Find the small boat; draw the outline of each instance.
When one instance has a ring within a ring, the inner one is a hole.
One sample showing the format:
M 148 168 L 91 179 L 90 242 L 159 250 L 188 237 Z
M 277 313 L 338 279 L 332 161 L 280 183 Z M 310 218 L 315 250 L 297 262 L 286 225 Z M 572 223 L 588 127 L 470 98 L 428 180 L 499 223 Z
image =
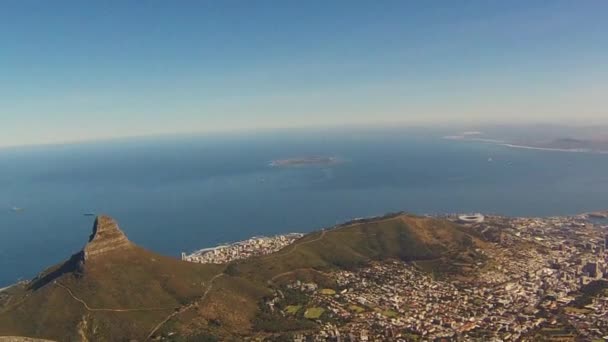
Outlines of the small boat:
M 89 213 L 91 212 L 87 213 L 85 213 L 82 215 L 89 217 L 97 215 L 94 213 Z
M 24 210 L 24 208 L 14 207 L 12 207 L 11 210 L 15 212 L 20 212 Z

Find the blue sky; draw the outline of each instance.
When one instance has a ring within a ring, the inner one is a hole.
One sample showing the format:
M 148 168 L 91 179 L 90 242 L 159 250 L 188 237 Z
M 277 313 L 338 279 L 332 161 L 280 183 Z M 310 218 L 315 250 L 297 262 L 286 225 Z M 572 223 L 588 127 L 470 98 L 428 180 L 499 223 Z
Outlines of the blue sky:
M 608 1 L 230 1 L 39 1 L 9 0 L 0 2 L 0 146 L 71 141 L 142 135 L 344 125 L 521 123 L 608 123 Z

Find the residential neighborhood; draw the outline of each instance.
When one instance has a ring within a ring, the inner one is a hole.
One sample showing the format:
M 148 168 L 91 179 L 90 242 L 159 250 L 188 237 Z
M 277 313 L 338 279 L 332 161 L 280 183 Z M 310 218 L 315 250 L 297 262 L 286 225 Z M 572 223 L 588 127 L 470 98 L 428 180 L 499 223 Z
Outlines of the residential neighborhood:
M 486 261 L 467 266 L 468 272 L 462 276 L 435 277 L 433 273 L 425 272 L 419 263 L 393 260 L 380 262 L 372 262 L 366 267 L 351 271 L 337 271 L 330 273 L 336 284 L 335 288 L 325 288 L 313 282 L 294 281 L 286 285 L 286 289 L 298 291 L 309 297 L 305 304 L 288 306 L 281 314 L 285 316 L 299 316 L 318 322 L 321 327 L 318 331 L 294 334 L 294 341 L 432 341 L 436 340 L 533 341 L 542 336 L 568 340 L 574 336 L 588 340 L 608 339 L 608 272 L 607 268 L 608 227 L 585 215 L 571 217 L 529 218 L 510 218 L 498 216 L 486 216 L 484 220 L 475 219 L 470 227 L 494 241 L 480 251 Z M 278 291 L 277 296 L 266 304 L 275 308 L 282 298 Z M 458 215 L 447 217 L 458 221 Z

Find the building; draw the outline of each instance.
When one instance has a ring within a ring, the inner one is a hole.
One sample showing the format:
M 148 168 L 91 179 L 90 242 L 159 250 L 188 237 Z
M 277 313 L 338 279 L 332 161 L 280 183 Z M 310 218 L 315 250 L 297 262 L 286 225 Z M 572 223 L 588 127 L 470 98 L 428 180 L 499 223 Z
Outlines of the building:
M 478 213 L 477 214 L 467 215 L 462 215 L 458 216 L 458 222 L 466 224 L 471 224 L 480 223 L 484 222 L 485 217 L 482 214 Z

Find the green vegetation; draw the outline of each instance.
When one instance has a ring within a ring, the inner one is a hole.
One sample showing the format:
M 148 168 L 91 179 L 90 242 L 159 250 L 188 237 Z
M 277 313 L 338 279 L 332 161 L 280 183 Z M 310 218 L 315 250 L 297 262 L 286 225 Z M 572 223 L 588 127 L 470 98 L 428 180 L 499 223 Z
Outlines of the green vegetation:
M 421 336 L 417 334 L 409 332 L 404 332 L 402 335 L 402 336 L 406 341 L 410 341 L 415 342 L 421 341 Z
M 564 308 L 564 310 L 566 313 L 579 314 L 587 314 L 591 312 L 591 310 L 578 308 L 576 307 L 568 307 Z
M 380 260 L 395 258 L 409 261 L 420 260 L 435 260 L 447 254 L 454 256 L 470 252 L 470 244 L 477 240 L 464 228 L 447 221 L 404 215 L 344 226 L 332 230 L 310 234 L 291 246 L 271 255 L 247 260 L 234 266 L 239 274 L 250 279 L 265 281 L 279 275 L 292 273 L 296 270 L 312 269 L 320 271 L 339 268 L 352 269 L 365 264 L 371 260 Z
M 279 333 L 283 332 L 303 330 L 312 329 L 316 327 L 314 323 L 308 320 L 304 320 L 292 318 L 286 318 L 266 313 L 262 313 L 257 315 L 256 316 L 254 322 L 254 329 L 258 331 L 270 333 Z
M 302 307 L 301 305 L 290 305 L 286 307 L 285 310 L 286 313 L 291 315 L 295 315 Z
M 361 313 L 366 311 L 366 309 L 360 306 L 356 305 L 349 305 L 349 309 L 357 313 Z
M 291 311 L 295 311 L 293 315 L 286 317 L 282 316 L 282 315 L 272 311 L 265 304 L 260 304 L 260 311 L 255 315 L 253 328 L 256 331 L 271 333 L 277 333 L 311 329 L 317 326 L 315 323 L 301 317 L 296 317 L 295 313 L 296 313 L 303 307 L 299 306 L 288 306 L 285 310 L 289 307 Z
M 313 307 L 307 309 L 304 314 L 304 317 L 308 319 L 317 319 L 321 317 L 321 316 L 325 311 L 325 309 L 318 307 Z
M 571 305 L 578 308 L 584 308 L 584 306 L 591 304 L 594 297 L 605 296 L 608 289 L 608 282 L 606 281 L 600 280 L 591 282 L 580 289 L 581 295 L 575 299 L 575 300 Z
M 398 315 L 398 313 L 392 310 L 384 310 L 380 312 L 382 313 L 381 314 L 387 317 L 392 318 L 397 317 Z
M 568 329 L 564 328 L 543 328 L 540 330 L 540 334 L 543 335 L 553 337 L 574 337 Z
M 287 305 L 295 305 L 304 306 L 308 304 L 309 300 L 309 296 L 297 290 L 291 289 L 284 289 L 282 290 L 283 296 L 283 302 Z
M 326 295 L 335 295 L 336 293 L 336 291 L 332 289 L 322 289 L 320 292 L 321 294 Z

